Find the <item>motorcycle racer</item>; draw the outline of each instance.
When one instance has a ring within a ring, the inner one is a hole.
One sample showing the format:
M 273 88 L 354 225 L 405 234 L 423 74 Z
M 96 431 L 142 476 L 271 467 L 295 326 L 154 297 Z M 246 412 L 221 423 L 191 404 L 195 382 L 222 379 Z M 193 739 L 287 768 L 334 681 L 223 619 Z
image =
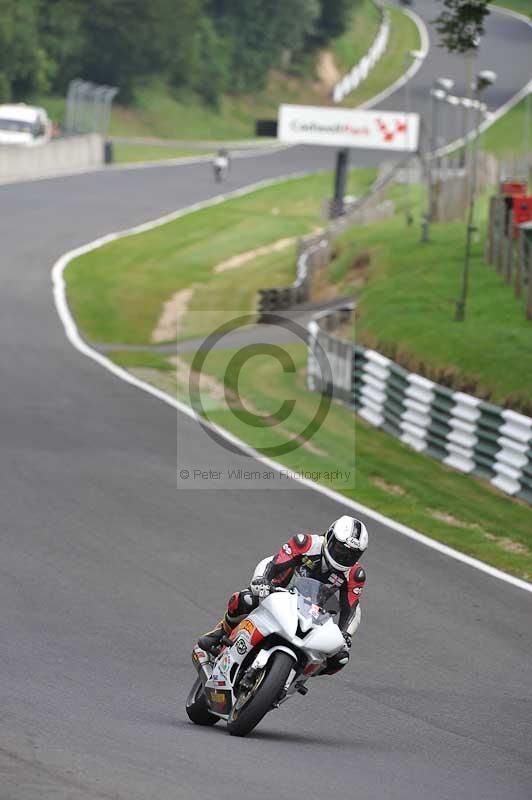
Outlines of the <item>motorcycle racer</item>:
M 368 545 L 368 533 L 365 525 L 358 519 L 345 515 L 333 522 L 324 535 L 305 533 L 294 535 L 274 556 L 266 558 L 257 565 L 250 586 L 246 589 L 236 592 L 230 597 L 225 615 L 215 628 L 202 636 L 198 642 L 199 647 L 208 652 L 216 652 L 225 638 L 259 603 L 275 587 L 286 587 L 294 574 L 318 580 L 330 588 L 330 596 L 337 595 L 339 603 L 338 624 L 344 636 L 345 648 L 330 658 L 323 674 L 334 674 L 348 663 L 352 638 L 358 627 L 361 619 L 360 598 L 366 579 L 365 570 L 357 563 Z
M 221 181 L 227 174 L 229 172 L 230 164 L 228 151 L 224 148 L 220 148 L 213 161 L 213 166 L 215 178 L 216 181 Z

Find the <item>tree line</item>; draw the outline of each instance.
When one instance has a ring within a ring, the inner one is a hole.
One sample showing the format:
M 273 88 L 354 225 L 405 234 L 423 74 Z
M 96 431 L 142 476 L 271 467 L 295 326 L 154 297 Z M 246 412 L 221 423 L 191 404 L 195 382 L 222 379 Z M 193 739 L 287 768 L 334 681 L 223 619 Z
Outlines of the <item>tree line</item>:
M 224 92 L 235 94 L 254 91 L 263 87 L 269 70 L 277 65 L 296 70 L 310 52 L 346 30 L 352 9 L 362 0 L 0 0 L 0 102 L 23 100 L 33 94 L 64 93 L 69 81 L 75 77 L 120 87 L 120 101 L 131 101 L 135 83 L 153 75 L 161 75 L 175 88 L 192 90 L 213 106 Z

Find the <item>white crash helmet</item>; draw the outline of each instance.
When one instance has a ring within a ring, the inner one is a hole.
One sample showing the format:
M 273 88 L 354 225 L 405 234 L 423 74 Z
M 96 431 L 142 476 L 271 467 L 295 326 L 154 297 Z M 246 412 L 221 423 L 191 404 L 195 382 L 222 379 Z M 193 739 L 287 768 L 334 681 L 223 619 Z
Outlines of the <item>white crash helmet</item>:
M 323 555 L 328 565 L 334 569 L 346 572 L 357 563 L 368 544 L 368 532 L 365 525 L 358 519 L 345 515 L 334 521 L 326 532 L 322 548 Z

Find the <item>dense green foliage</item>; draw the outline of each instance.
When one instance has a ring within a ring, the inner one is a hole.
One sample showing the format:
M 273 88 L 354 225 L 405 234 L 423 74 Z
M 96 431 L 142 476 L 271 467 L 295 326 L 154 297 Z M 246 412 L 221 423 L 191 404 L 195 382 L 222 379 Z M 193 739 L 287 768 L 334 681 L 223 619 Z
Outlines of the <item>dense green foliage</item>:
M 489 13 L 488 0 L 442 0 L 445 8 L 440 14 L 436 21 L 436 27 L 440 37 L 440 45 L 446 47 L 449 52 L 465 53 L 476 48 L 484 31 L 484 19 Z
M 27 95 L 51 92 L 62 93 L 73 77 L 120 86 L 122 103 L 130 99 L 135 84 L 153 75 L 163 75 L 174 88 L 192 90 L 215 106 L 222 91 L 235 94 L 262 88 L 270 68 L 297 63 L 305 51 L 345 31 L 352 8 L 361 0 L 149 0 L 32 0 L 0 0 L 0 101 L 24 99 Z

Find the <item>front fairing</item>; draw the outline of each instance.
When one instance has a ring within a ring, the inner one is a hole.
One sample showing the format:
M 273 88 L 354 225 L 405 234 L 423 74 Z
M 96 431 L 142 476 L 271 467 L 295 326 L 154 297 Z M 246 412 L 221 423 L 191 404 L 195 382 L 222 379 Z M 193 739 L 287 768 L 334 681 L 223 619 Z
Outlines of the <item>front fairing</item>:
M 291 641 L 295 637 L 298 625 L 298 596 L 292 592 L 284 591 L 280 592 L 278 591 L 272 593 L 266 598 L 262 602 L 257 610 L 251 615 L 255 620 L 258 627 L 265 636 L 276 632 Z
M 304 638 L 302 642 L 302 649 L 320 653 L 324 655 L 329 656 L 335 653 L 345 645 L 345 641 L 338 627 L 330 616 L 327 621 L 318 627 L 313 628 Z
M 261 632 L 265 636 L 275 633 L 279 634 L 289 643 L 304 651 L 311 651 L 328 656 L 336 652 L 344 646 L 344 639 L 338 627 L 329 613 L 325 612 L 322 608 L 312 602 L 312 598 L 307 598 L 294 591 L 283 591 L 270 594 L 250 616 Z

